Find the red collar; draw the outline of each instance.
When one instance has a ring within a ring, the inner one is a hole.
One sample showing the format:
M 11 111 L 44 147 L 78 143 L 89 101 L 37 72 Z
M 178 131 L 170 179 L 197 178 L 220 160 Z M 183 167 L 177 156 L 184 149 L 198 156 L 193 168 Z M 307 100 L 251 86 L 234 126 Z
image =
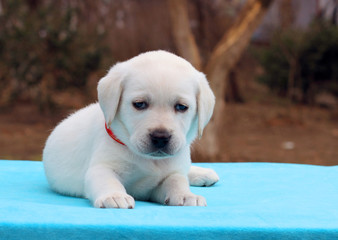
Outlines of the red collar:
M 105 128 L 109 136 L 113 139 L 120 144 L 125 146 L 125 145 L 122 141 L 117 138 L 115 134 L 114 134 L 110 128 L 108 128 L 106 122 L 105 124 Z

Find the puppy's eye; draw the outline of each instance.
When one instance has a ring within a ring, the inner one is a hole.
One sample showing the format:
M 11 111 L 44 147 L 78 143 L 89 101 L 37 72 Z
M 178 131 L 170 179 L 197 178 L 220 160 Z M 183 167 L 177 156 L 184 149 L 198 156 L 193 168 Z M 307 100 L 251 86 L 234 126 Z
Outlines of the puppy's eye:
M 144 110 L 148 108 L 148 103 L 144 101 L 136 101 L 132 103 L 135 109 L 140 110 Z
M 188 110 L 188 106 L 187 106 L 183 104 L 176 104 L 175 107 L 175 111 L 180 112 L 186 112 Z

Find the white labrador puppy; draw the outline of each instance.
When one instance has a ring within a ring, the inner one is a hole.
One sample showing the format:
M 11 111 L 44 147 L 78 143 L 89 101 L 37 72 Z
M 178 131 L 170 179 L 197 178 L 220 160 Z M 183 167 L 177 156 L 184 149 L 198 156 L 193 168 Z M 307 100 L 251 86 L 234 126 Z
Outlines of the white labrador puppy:
M 196 70 L 185 60 L 173 54 L 163 51 L 154 51 L 145 53 L 124 62 L 119 63 L 112 67 L 106 76 L 101 79 L 98 85 L 98 95 L 99 103 L 93 104 L 76 112 L 58 125 L 48 138 L 43 153 L 43 159 L 46 176 L 52 189 L 63 194 L 88 198 L 96 208 L 134 208 L 135 203 L 134 199 L 155 202 L 170 205 L 199 206 L 206 206 L 205 199 L 190 192 L 189 185 L 202 186 L 208 186 L 217 182 L 219 178 L 213 170 L 196 167 L 191 167 L 190 145 L 197 136 L 201 137 L 203 129 L 210 119 L 214 108 L 215 98 L 204 75 Z

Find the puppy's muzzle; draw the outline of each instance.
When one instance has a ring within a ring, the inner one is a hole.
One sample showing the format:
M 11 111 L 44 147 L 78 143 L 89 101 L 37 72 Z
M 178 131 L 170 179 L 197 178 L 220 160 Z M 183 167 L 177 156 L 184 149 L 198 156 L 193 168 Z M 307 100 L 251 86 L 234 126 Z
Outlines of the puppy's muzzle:
M 162 149 L 166 147 L 170 141 L 171 137 L 171 135 L 167 130 L 163 129 L 159 129 L 155 130 L 149 134 L 150 139 L 153 146 L 153 148 L 158 149 Z

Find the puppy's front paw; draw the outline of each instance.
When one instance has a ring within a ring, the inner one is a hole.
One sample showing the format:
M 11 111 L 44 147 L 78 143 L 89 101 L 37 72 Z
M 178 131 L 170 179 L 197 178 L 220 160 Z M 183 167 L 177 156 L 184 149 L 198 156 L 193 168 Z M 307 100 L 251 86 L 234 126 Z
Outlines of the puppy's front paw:
M 207 206 L 206 201 L 204 197 L 190 193 L 185 193 L 187 194 L 178 194 L 172 195 L 167 197 L 164 204 L 166 205 L 173 206 Z
M 215 171 L 213 169 L 196 167 L 192 167 L 190 172 L 189 173 L 188 178 L 189 176 L 189 184 L 192 186 L 200 186 L 198 187 L 205 186 L 211 186 L 217 182 L 219 181 L 219 177 Z
M 99 208 L 116 208 L 131 209 L 135 207 L 135 200 L 131 196 L 126 193 L 120 192 L 116 192 L 114 193 L 109 195 L 105 195 L 96 199 L 94 202 L 94 207 Z

